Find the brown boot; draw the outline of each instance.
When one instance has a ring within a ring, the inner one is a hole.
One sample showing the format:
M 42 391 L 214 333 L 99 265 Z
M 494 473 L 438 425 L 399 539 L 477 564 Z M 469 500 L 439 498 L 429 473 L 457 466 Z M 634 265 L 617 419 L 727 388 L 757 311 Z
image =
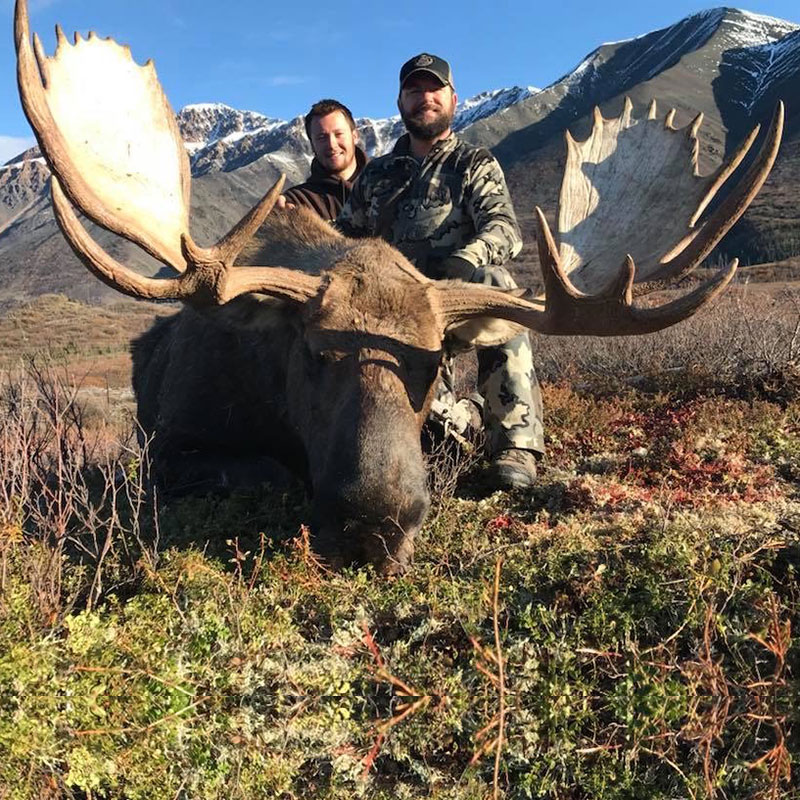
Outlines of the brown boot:
M 507 448 L 496 453 L 492 458 L 488 476 L 496 489 L 529 488 L 534 485 L 537 474 L 537 460 L 533 451 L 517 448 Z

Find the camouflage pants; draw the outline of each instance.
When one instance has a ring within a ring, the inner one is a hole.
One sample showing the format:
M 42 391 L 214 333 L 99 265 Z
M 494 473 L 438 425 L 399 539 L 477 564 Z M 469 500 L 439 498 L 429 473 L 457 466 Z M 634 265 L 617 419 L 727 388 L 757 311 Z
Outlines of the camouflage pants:
M 529 334 L 526 332 L 515 337 L 503 345 L 477 349 L 478 373 L 478 397 L 473 398 L 482 408 L 483 422 L 487 437 L 487 453 L 491 455 L 508 447 L 527 449 L 544 454 L 544 442 L 541 392 L 534 368 Z M 436 400 L 448 409 L 456 408 L 454 356 L 449 354 L 443 360 Z M 505 267 L 479 267 L 472 281 L 503 288 L 517 288 Z

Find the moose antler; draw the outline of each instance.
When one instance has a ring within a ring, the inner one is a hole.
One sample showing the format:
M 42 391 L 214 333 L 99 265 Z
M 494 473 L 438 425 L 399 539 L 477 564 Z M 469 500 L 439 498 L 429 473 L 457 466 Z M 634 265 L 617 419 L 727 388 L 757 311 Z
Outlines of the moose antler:
M 52 193 L 56 218 L 73 250 L 92 272 L 118 290 L 139 298 L 175 298 L 201 305 L 223 303 L 244 292 L 257 291 L 300 302 L 315 295 L 321 283 L 318 278 L 278 267 L 233 267 L 236 258 L 269 213 L 282 189 L 282 177 L 235 227 L 212 248 L 200 248 L 189 235 L 190 168 L 174 115 L 159 83 L 152 60 L 141 67 L 134 62 L 129 49 L 92 33 L 84 40 L 77 33 L 72 46 L 58 27 L 56 55 L 47 57 L 37 35 L 31 44 L 26 0 L 17 0 L 15 12 L 15 37 L 18 59 L 18 81 L 22 105 L 53 174 Z M 146 278 L 116 261 L 93 241 L 78 219 L 69 201 L 97 224 L 132 241 L 182 275 L 174 278 Z
M 728 162 L 707 177 L 700 176 L 698 164 L 699 143 L 698 132 L 704 116 L 700 113 L 684 130 L 674 128 L 675 109 L 670 110 L 663 121 L 658 120 L 656 102 L 652 100 L 646 120 L 633 121 L 631 99 L 626 98 L 621 116 L 606 120 L 596 107 L 592 134 L 581 144 L 566 133 L 567 163 L 560 196 L 558 218 L 559 260 L 574 286 L 582 289 L 605 285 L 617 272 L 621 254 L 630 254 L 637 266 L 636 282 L 660 282 L 681 278 L 700 263 L 738 219 L 760 189 L 771 168 L 780 143 L 783 118 L 782 103 L 779 107 L 754 168 L 729 192 L 727 199 L 706 222 L 698 227 L 697 221 L 749 152 L 761 128 L 756 126 Z
M 632 121 L 630 101 L 627 97 L 621 116 L 607 121 L 595 108 L 593 132 L 585 142 L 578 143 L 566 132 L 567 164 L 562 183 L 558 217 L 558 244 L 541 210 L 537 207 L 539 257 L 545 284 L 545 299 L 532 302 L 506 294 L 501 298 L 490 289 L 470 286 L 439 293 L 442 313 L 450 325 L 472 318 L 494 316 L 549 334 L 619 335 L 653 332 L 687 318 L 723 291 L 737 268 L 736 260 L 694 291 L 667 304 L 652 308 L 633 307 L 633 295 L 662 286 L 687 274 L 703 260 L 743 213 L 761 188 L 774 163 L 780 145 L 784 114 L 782 101 L 778 103 L 768 134 L 752 165 L 705 222 L 697 226 L 698 219 L 744 159 L 759 134 L 757 125 L 727 164 L 709 176 L 699 176 L 697 135 L 703 116 L 699 115 L 684 131 L 673 128 L 674 110 L 668 113 L 663 124 L 657 120 L 655 102 L 651 103 L 647 120 Z

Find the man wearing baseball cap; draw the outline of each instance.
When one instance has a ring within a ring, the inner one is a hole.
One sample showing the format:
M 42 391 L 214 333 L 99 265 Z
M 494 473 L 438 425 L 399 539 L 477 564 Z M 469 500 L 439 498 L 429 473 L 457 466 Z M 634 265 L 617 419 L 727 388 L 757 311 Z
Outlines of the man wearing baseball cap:
M 522 250 L 521 236 L 502 170 L 490 152 L 459 140 L 451 131 L 457 101 L 450 64 L 434 54 L 421 53 L 401 66 L 398 107 L 407 131 L 398 141 L 392 152 L 371 161 L 361 173 L 336 223 L 340 231 L 351 236 L 380 236 L 394 245 L 428 277 L 436 279 L 458 279 L 508 289 L 517 287 L 504 264 Z M 498 488 L 525 487 L 534 484 L 537 460 L 544 452 L 540 391 L 533 367 L 529 336 L 526 331 L 500 346 L 478 349 L 478 387 L 483 397 L 483 419 L 494 480 Z M 445 358 L 442 368 L 443 385 L 439 397 L 454 400 L 452 358 Z

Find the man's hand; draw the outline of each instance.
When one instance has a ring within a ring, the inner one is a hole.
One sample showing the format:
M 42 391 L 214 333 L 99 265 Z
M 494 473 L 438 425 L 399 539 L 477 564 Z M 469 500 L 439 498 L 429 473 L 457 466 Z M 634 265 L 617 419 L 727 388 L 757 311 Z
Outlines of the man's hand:
M 292 210 L 296 208 L 296 205 L 287 201 L 285 195 L 279 195 L 279 196 L 276 202 L 276 207 L 279 209 L 288 210 Z
M 456 256 L 450 256 L 442 259 L 433 259 L 428 262 L 426 272 L 429 277 L 436 279 L 456 279 L 468 282 L 472 281 L 476 269 L 470 262 L 463 258 Z

